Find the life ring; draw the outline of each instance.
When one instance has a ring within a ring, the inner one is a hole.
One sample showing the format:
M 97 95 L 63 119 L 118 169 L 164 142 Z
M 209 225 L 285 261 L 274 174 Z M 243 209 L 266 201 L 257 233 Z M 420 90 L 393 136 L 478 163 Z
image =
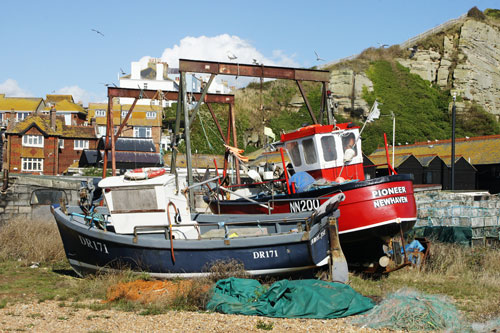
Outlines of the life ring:
M 126 172 L 124 176 L 126 179 L 133 180 L 141 180 L 153 178 L 160 176 L 166 173 L 166 169 L 164 168 L 137 168 L 139 169 L 130 170 Z

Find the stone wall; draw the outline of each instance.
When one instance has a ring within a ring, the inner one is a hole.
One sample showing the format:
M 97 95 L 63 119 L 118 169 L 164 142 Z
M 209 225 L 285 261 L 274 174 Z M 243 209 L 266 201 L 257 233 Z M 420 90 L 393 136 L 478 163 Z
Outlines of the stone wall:
M 16 175 L 9 176 L 9 186 L 5 193 L 0 193 L 0 225 L 4 222 L 14 218 L 40 220 L 46 220 L 53 221 L 49 205 L 31 205 L 31 200 L 32 192 L 38 189 L 56 189 L 64 191 L 69 204 L 77 204 L 79 200 L 79 190 L 82 178 L 55 176 Z

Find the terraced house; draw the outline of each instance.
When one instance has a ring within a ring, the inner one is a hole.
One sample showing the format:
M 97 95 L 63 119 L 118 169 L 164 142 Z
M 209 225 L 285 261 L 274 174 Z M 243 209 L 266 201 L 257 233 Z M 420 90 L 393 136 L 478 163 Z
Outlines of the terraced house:
M 66 125 L 67 116 L 63 115 L 56 115 L 55 106 L 46 114 L 35 113 L 16 123 L 12 121 L 5 133 L 6 141 L 4 167 L 14 173 L 25 173 L 51 175 L 65 174 L 70 166 L 77 166 L 84 149 L 96 149 L 97 141 L 93 127 L 85 126 L 83 121 L 81 125 Z M 15 113 L 11 113 L 12 120 Z M 75 123 L 80 122 L 75 119 Z
M 129 137 L 147 139 L 153 140 L 156 152 L 160 152 L 160 147 L 162 119 L 162 107 L 159 105 L 135 105 L 131 114 L 127 122 L 120 135 L 122 137 Z M 89 122 L 95 128 L 98 139 L 106 134 L 106 118 L 107 104 L 103 103 L 89 103 L 88 110 L 88 116 Z M 124 120 L 132 105 L 113 104 L 113 121 L 115 134 Z

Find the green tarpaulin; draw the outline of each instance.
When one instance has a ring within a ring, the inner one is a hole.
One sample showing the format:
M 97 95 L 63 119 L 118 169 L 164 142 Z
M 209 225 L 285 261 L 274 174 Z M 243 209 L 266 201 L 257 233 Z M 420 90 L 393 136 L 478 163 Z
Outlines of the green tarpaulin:
M 260 316 L 288 318 L 336 318 L 349 316 L 365 312 L 373 308 L 374 304 L 372 300 L 359 294 L 347 285 L 317 280 L 281 280 L 266 288 L 257 281 L 250 279 L 228 278 L 217 282 L 213 290 L 213 295 L 207 306 L 208 310 L 231 314 L 255 315 Z
M 469 227 L 447 226 L 427 226 L 423 227 L 418 227 L 414 228 L 406 234 L 410 235 L 410 238 L 417 237 L 425 237 L 431 240 L 438 241 L 444 243 L 455 243 L 467 246 L 471 244 L 472 234 L 472 229 Z

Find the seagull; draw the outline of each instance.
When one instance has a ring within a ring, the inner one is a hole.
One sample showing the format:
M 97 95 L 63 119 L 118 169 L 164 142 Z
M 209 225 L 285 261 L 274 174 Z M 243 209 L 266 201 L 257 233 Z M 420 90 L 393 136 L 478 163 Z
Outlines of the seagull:
M 316 56 L 316 60 L 319 61 L 326 61 L 324 59 L 320 58 L 317 52 L 315 50 L 314 52 Z
M 411 51 L 411 53 L 409 57 L 410 59 L 413 58 L 413 57 L 417 51 L 418 50 L 417 46 L 413 46 L 413 47 L 407 49 L 410 51 Z
M 124 71 L 121 67 L 120 70 L 122 75 L 126 75 L 128 73 L 124 72 Z
M 383 44 L 379 42 L 376 43 L 378 44 L 380 48 L 384 48 L 390 46 L 387 44 Z
M 101 81 L 101 85 L 102 84 L 107 87 L 108 87 L 112 86 L 117 87 L 115 83 L 102 83 Z
M 102 35 L 104 38 L 104 34 L 101 32 L 95 29 L 91 29 L 91 31 L 93 31 L 97 33 L 98 34 Z
M 255 59 L 253 59 L 253 64 L 255 65 L 259 65 L 258 61 Z
M 231 61 L 237 59 L 237 55 L 236 57 L 232 52 L 228 50 L 226 53 L 227 53 L 227 56 Z

